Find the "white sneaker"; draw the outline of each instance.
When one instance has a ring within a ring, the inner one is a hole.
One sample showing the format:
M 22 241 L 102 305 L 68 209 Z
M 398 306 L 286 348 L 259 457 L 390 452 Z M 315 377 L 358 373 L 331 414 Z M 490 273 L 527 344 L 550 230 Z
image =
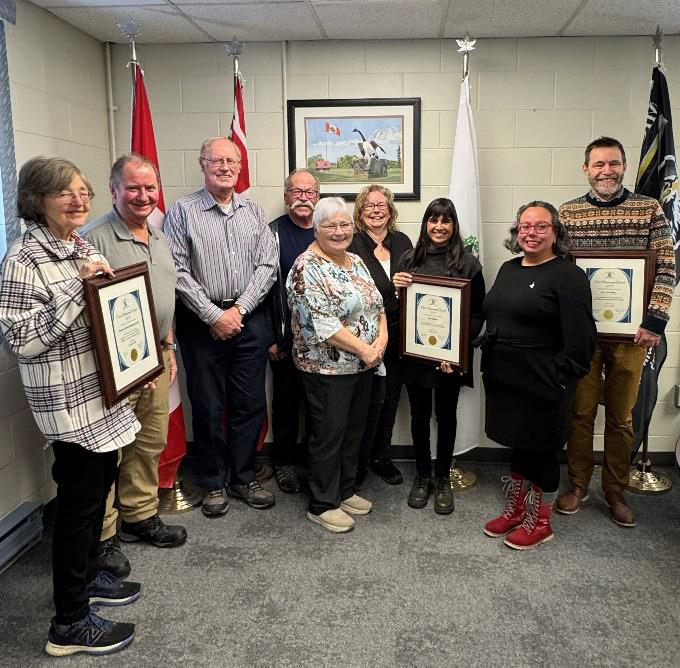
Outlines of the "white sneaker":
M 337 533 L 346 532 L 352 530 L 355 524 L 353 519 L 339 508 L 323 512 L 319 516 L 307 511 L 307 517 L 310 521 L 320 525 L 329 531 Z
M 364 515 L 371 512 L 373 505 L 371 502 L 355 494 L 341 503 L 340 509 L 347 513 L 358 515 Z

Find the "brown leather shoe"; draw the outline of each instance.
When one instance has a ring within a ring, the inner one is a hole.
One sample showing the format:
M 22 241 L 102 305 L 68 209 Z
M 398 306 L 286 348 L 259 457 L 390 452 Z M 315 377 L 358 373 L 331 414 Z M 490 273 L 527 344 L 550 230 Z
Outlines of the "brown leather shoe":
M 615 491 L 610 491 L 605 493 L 606 502 L 611 512 L 611 516 L 614 521 L 621 526 L 626 527 L 636 527 L 636 522 L 635 517 L 633 512 L 626 502 L 622 493 Z
M 573 514 L 579 511 L 582 503 L 588 500 L 589 496 L 588 492 L 579 486 L 577 485 L 572 485 L 558 496 L 555 506 L 556 511 L 563 514 Z

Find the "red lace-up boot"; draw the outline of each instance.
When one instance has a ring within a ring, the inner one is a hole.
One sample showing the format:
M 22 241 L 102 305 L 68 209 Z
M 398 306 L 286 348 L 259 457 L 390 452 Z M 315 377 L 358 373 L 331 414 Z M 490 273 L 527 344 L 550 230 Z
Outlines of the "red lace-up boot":
M 532 484 L 525 497 L 525 516 L 521 525 L 506 537 L 504 544 L 514 549 L 521 550 L 530 549 L 553 538 L 553 532 L 550 524 L 551 504 L 544 502 L 542 489 Z
M 524 497 L 522 490 L 524 479 L 521 475 L 511 472 L 510 476 L 504 476 L 501 480 L 504 484 L 505 493 L 506 497 L 505 502 L 505 508 L 502 514 L 486 524 L 484 529 L 484 533 L 489 536 L 496 537 L 504 535 L 519 526 L 523 521 L 525 512 L 524 501 Z

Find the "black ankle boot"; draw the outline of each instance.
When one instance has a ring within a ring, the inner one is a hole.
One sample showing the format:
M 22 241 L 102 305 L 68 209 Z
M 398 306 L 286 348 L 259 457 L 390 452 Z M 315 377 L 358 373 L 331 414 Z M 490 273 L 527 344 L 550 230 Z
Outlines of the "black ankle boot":
M 431 492 L 431 479 L 427 477 L 416 476 L 409 494 L 407 502 L 410 507 L 421 509 L 426 506 Z
M 450 514 L 454 511 L 454 498 L 453 491 L 450 484 L 450 478 L 435 478 L 434 509 L 437 514 L 447 515 Z

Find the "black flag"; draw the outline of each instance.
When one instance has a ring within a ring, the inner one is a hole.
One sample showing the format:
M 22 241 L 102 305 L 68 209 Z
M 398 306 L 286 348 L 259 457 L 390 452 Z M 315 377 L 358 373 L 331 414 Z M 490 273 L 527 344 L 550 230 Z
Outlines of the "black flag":
M 653 69 L 652 88 L 636 183 L 635 192 L 658 199 L 669 223 L 676 259 L 676 286 L 680 277 L 680 185 L 678 181 L 671 114 L 671 105 L 665 76 L 658 65 Z M 659 344 L 648 351 L 643 370 L 636 404 L 633 410 L 633 423 L 635 434 L 635 452 L 639 447 L 651 420 L 658 393 L 658 377 L 665 358 L 667 349 L 666 339 L 663 335 Z

